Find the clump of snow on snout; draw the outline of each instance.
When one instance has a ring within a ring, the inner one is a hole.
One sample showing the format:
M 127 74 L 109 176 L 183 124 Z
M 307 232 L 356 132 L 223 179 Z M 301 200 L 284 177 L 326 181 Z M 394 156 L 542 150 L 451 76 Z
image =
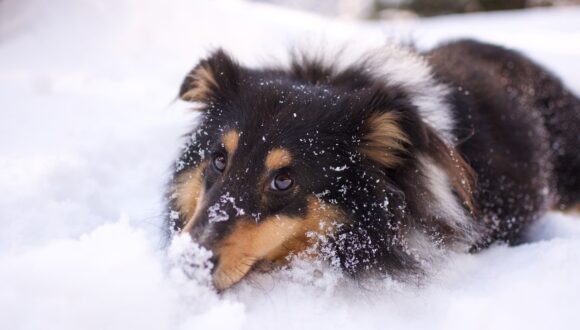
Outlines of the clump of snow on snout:
M 225 211 L 221 209 L 221 206 L 219 202 L 215 203 L 215 204 L 208 208 L 209 222 L 212 223 L 227 221 L 229 217 Z
M 236 205 L 234 197 L 233 197 L 227 192 L 219 198 L 218 202 L 209 207 L 208 210 L 209 222 L 212 223 L 221 222 L 229 220 L 229 216 L 223 208 L 228 204 L 226 203 L 231 203 L 233 208 L 236 210 L 236 215 L 239 216 L 246 214 L 244 210 Z

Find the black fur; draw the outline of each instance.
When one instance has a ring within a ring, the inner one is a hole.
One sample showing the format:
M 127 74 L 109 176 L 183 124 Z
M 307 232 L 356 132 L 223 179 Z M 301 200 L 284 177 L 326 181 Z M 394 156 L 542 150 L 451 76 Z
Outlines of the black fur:
M 456 135 L 465 142 L 459 145 L 458 149 L 477 173 L 479 179 L 475 197 L 479 205 L 481 215 L 479 219 L 486 231 L 482 244 L 486 245 L 496 240 L 518 243 L 525 227 L 549 209 L 567 209 L 580 202 L 580 101 L 554 76 L 546 70 L 518 53 L 504 48 L 474 41 L 461 41 L 441 46 L 425 54 L 440 80 L 455 88 L 450 100 L 457 122 Z

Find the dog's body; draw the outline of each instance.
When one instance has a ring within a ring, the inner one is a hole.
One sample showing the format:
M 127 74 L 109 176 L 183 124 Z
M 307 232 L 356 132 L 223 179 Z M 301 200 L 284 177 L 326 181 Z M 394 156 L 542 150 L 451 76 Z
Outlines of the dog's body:
M 196 66 L 185 79 L 179 96 L 184 100 L 201 102 L 202 117 L 179 159 L 168 192 L 169 225 L 172 232 L 185 232 L 214 253 L 214 284 L 219 290 L 232 286 L 260 263 L 279 264 L 298 254 L 325 258 L 351 275 L 388 274 L 396 276 L 419 273 L 444 250 L 474 251 L 498 240 L 518 244 L 526 226 L 550 209 L 568 209 L 580 202 L 580 101 L 562 86 L 559 80 L 520 54 L 498 47 L 471 41 L 457 41 L 421 54 L 401 47 L 387 47 L 345 67 L 306 57 L 295 60 L 289 68 L 251 69 L 239 65 L 220 50 Z

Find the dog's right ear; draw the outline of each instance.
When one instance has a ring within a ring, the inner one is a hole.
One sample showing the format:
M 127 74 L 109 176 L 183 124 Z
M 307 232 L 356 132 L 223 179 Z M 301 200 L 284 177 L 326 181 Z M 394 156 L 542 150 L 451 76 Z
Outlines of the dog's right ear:
M 206 102 L 219 99 L 226 93 L 234 93 L 238 90 L 240 66 L 226 53 L 222 49 L 218 49 L 205 59 L 201 60 L 199 64 L 194 67 L 185 78 L 181 86 L 179 96 L 183 101 L 198 102 Z

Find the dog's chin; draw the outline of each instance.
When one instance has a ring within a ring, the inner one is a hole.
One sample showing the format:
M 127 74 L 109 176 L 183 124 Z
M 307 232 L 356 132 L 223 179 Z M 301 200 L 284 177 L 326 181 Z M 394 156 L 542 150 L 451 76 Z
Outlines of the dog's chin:
M 220 260 L 213 274 L 212 281 L 213 285 L 219 292 L 229 288 L 238 283 L 252 270 L 257 261 L 255 257 L 246 257 L 244 258 L 231 259 L 228 261 Z
M 283 265 L 279 262 L 275 262 L 263 259 L 252 263 L 242 260 L 233 267 L 226 268 L 221 265 L 218 266 L 213 274 L 212 282 L 214 286 L 218 291 L 222 291 L 232 287 L 248 276 L 251 272 L 267 273 L 279 268 Z
M 222 271 L 216 271 L 213 276 L 212 281 L 213 285 L 218 291 L 222 291 L 227 289 L 238 283 L 243 278 L 244 278 L 247 273 L 230 272 Z

